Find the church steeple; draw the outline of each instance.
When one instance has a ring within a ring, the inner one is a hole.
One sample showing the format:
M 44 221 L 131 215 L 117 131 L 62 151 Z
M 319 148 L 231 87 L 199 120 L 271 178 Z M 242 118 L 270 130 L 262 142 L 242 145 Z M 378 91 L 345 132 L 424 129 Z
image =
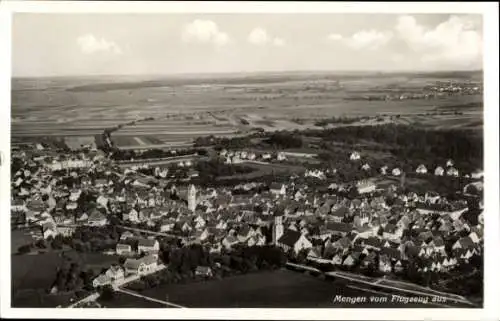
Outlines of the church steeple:
M 188 209 L 192 212 L 194 212 L 196 208 L 196 191 L 197 193 L 195 186 L 192 184 L 191 184 L 188 191 Z

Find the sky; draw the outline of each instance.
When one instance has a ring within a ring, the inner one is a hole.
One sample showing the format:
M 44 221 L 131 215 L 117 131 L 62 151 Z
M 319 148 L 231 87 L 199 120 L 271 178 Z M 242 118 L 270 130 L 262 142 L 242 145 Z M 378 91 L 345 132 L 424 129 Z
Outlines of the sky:
M 15 13 L 13 17 L 12 36 L 12 73 L 14 77 L 89 75 L 119 75 L 247 72 L 272 71 L 402 71 L 465 70 L 482 69 L 482 17 L 478 15 L 414 14 L 158 14 L 143 14 Z

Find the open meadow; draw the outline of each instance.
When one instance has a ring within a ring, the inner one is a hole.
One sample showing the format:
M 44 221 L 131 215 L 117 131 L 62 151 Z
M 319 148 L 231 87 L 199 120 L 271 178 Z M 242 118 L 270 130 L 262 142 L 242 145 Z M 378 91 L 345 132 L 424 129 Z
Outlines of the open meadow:
M 184 284 L 173 284 L 142 291 L 141 294 L 164 301 L 167 296 L 171 302 L 192 308 L 311 308 L 325 308 L 340 307 L 347 308 L 358 307 L 383 308 L 388 306 L 387 304 L 373 303 L 368 302 L 367 292 L 349 287 L 341 281 L 323 280 L 313 276 L 287 270 L 279 270 L 228 277 L 220 280 L 208 281 Z M 367 302 L 354 304 L 334 302 L 335 295 L 356 297 L 357 296 L 367 297 Z M 420 304 L 396 304 L 392 303 L 391 307 L 403 307 L 410 308 L 425 307 Z

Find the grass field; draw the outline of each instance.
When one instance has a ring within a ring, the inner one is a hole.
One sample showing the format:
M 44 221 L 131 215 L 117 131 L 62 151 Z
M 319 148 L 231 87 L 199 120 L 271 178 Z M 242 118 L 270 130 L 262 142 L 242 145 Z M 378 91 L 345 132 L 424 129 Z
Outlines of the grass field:
M 22 230 L 13 230 L 15 231 L 11 231 L 11 254 L 13 254 L 17 253 L 18 248 L 21 246 L 32 243 L 33 242 L 33 238 L 29 233 L 28 231 Z
M 165 308 L 169 308 L 162 304 L 144 299 L 134 296 L 125 294 L 123 293 L 115 292 L 113 299 L 108 301 L 103 300 L 100 298 L 97 300 L 103 307 L 108 308 Z
M 319 278 L 287 270 L 280 270 L 230 277 L 220 280 L 209 281 L 186 284 L 169 285 L 143 291 L 141 294 L 162 300 L 167 296 L 171 302 L 193 308 L 341 308 L 365 307 L 382 308 L 389 306 L 370 302 L 354 305 L 347 303 L 334 303 L 333 300 L 336 295 L 351 296 L 369 296 L 369 293 L 347 287 L 342 281 L 321 280 Z M 391 307 L 423 307 L 416 304 L 400 305 L 391 304 Z
M 57 268 L 62 265 L 63 260 L 59 253 L 53 252 L 48 252 L 48 253 L 36 255 L 11 255 L 11 271 L 12 289 L 18 290 L 34 290 L 41 289 L 45 290 L 49 289 L 56 276 Z

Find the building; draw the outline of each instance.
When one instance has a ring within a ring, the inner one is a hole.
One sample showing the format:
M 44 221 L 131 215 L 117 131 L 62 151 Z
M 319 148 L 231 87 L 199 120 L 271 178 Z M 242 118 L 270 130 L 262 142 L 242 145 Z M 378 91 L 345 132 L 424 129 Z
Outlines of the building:
M 370 193 L 374 192 L 376 189 L 376 184 L 371 181 L 367 180 L 363 180 L 358 182 L 357 181 L 356 187 L 359 194 L 363 194 Z
M 435 169 L 434 174 L 436 176 L 443 176 L 445 171 L 444 170 L 441 166 L 439 166 Z
M 459 173 L 457 169 L 453 167 L 449 167 L 446 172 L 447 176 L 451 176 L 458 177 L 459 175 Z
M 105 215 L 99 211 L 98 210 L 94 210 L 89 216 L 88 219 L 87 224 L 91 226 L 103 226 L 107 224 L 107 219 Z
M 270 192 L 275 195 L 285 195 L 286 193 L 286 186 L 283 184 L 276 183 L 272 183 L 270 186 Z
M 284 228 L 282 218 L 282 216 L 276 216 L 275 218 L 273 232 L 273 244 L 276 245 L 278 244 L 278 240 L 280 239 L 284 232 Z
M 359 160 L 361 157 L 359 153 L 355 151 L 353 152 L 352 152 L 350 156 L 350 160 Z
M 195 186 L 191 184 L 188 191 L 188 195 L 187 199 L 188 203 L 188 209 L 192 212 L 194 213 L 196 209 L 197 204 L 196 195 L 197 192 Z
M 282 248 L 286 251 L 293 250 L 295 254 L 298 254 L 301 250 L 305 250 L 309 249 L 313 247 L 312 243 L 305 236 L 305 235 L 297 231 L 287 229 L 281 237 L 277 240 L 277 245 Z
M 148 274 L 156 270 L 157 266 L 157 260 L 152 256 L 146 256 L 140 259 L 127 259 L 124 264 L 125 273 L 129 274 L 142 275 Z
M 213 276 L 213 273 L 211 268 L 206 266 L 197 266 L 195 270 L 195 275 L 198 276 L 209 277 Z
M 159 242 L 155 239 L 139 239 L 138 246 L 138 251 L 141 252 L 147 253 L 151 253 L 159 251 Z
M 421 164 L 417 167 L 416 172 L 418 174 L 426 174 L 427 172 L 427 167 L 426 169 L 425 165 Z
M 116 254 L 119 255 L 129 255 L 132 253 L 132 249 L 131 245 L 127 244 L 118 243 L 116 246 Z
M 398 176 L 401 175 L 401 170 L 398 168 L 394 168 L 392 171 L 392 175 L 394 176 Z

